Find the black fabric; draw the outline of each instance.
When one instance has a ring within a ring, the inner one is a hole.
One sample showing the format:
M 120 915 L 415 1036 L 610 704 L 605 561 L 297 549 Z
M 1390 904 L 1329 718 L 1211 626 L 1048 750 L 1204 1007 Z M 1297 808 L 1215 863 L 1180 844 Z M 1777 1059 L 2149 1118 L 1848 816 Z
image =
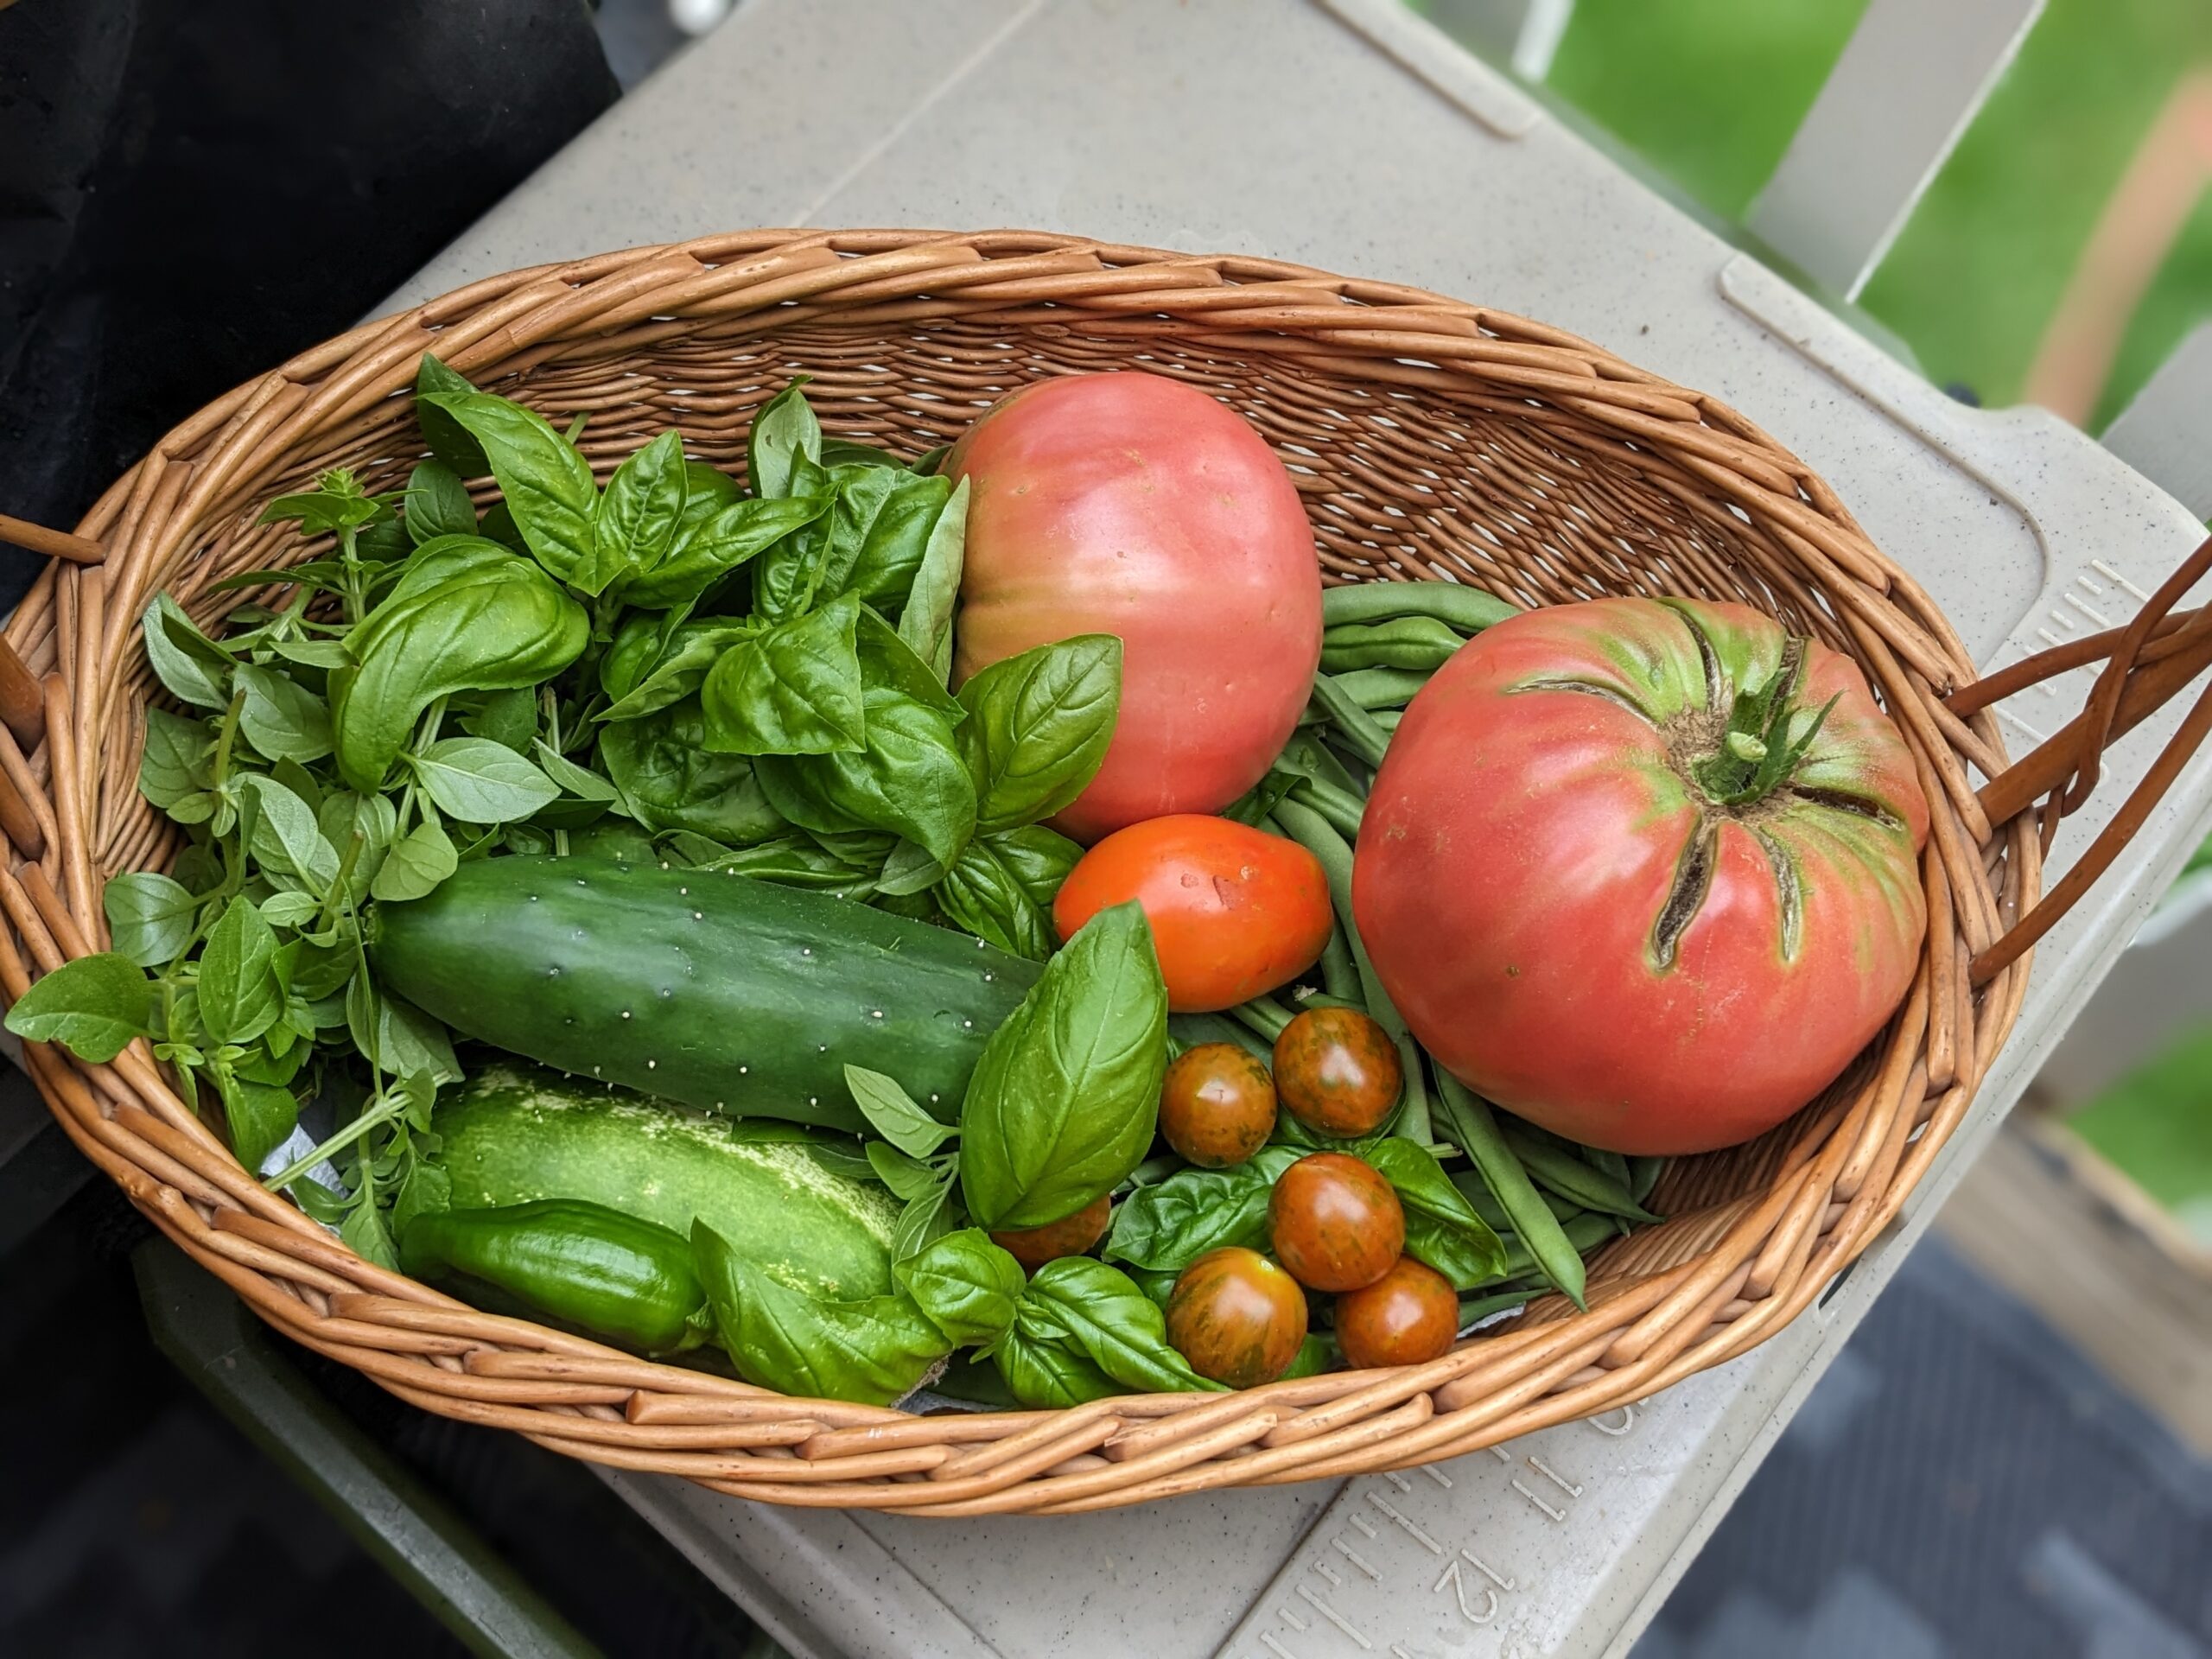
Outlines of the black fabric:
M 585 0 L 20 0 L 0 7 L 0 511 L 66 528 L 168 427 L 226 389 L 358 320 L 617 97 Z M 0 610 L 12 605 L 35 571 L 28 555 L 0 554 Z

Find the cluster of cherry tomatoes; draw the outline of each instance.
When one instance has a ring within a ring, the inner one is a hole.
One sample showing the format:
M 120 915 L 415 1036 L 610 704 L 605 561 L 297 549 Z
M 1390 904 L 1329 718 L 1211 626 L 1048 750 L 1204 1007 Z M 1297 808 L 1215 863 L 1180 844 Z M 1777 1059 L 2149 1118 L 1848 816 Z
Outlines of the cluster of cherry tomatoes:
M 1444 1276 L 1405 1254 L 1405 1214 L 1390 1183 L 1370 1164 L 1350 1154 L 1320 1150 L 1294 1162 L 1274 1182 L 1268 1205 L 1268 1253 L 1234 1245 L 1202 1255 L 1179 1275 L 1166 1306 L 1167 1340 L 1200 1375 L 1239 1389 L 1274 1380 L 1290 1366 L 1309 1330 L 1308 1292 L 1332 1293 L 1334 1328 L 1347 1363 L 1356 1369 L 1422 1363 L 1448 1351 L 1458 1328 L 1458 1298 Z M 1354 1008 L 1322 1007 L 1301 1013 L 1285 1027 L 1274 1046 L 1272 1071 L 1233 1043 L 1200 1044 L 1178 1057 L 1166 1073 L 1160 1118 L 1161 1134 L 1178 1154 L 1200 1167 L 1225 1168 L 1249 1160 L 1272 1135 L 1279 1107 L 1318 1135 L 1353 1137 L 1376 1130 L 1397 1101 L 1403 1080 L 1397 1051 L 1376 1021 Z

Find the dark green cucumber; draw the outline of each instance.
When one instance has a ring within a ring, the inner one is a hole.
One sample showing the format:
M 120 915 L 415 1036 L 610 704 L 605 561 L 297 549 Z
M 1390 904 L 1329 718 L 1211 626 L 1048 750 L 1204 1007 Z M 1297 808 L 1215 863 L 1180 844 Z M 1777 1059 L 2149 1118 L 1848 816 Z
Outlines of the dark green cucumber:
M 830 896 L 728 874 L 578 858 L 512 856 L 467 863 L 423 900 L 379 906 L 371 950 L 382 983 L 464 1034 L 572 1072 L 733 1116 L 766 1116 L 857 1132 L 866 1127 L 843 1079 L 848 1063 L 885 1073 L 950 1121 L 984 1043 L 1035 981 L 1039 968 L 968 937 Z
M 734 1124 L 654 1100 L 593 1086 L 535 1067 L 495 1065 L 440 1102 L 435 1116 L 439 1161 L 451 1179 L 450 1205 L 456 1211 L 493 1209 L 556 1199 L 594 1203 L 690 1238 L 693 1220 L 703 1217 L 748 1262 L 791 1287 L 830 1299 L 859 1298 L 891 1292 L 891 1240 L 901 1206 L 880 1184 L 835 1173 L 811 1151 L 830 1138 L 782 1124 Z

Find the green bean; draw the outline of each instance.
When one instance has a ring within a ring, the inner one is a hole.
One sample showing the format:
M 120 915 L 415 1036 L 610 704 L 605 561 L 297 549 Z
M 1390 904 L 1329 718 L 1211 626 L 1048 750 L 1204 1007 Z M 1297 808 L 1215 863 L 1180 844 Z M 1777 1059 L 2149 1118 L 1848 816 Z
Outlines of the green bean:
M 1426 1145 L 1433 1137 L 1422 1054 L 1375 970 L 1352 918 L 1351 898 L 1352 849 L 1319 813 L 1287 797 L 1275 809 L 1276 817 L 1291 837 L 1314 853 L 1322 864 L 1339 924 L 1344 928 L 1368 1014 L 1382 1027 L 1400 1052 L 1405 1093 L 1393 1132 Z
M 1289 791 L 1289 797 L 1310 807 L 1326 818 L 1339 833 L 1356 841 L 1363 815 L 1363 803 L 1358 797 L 1330 784 L 1309 778 L 1300 779 Z
M 1453 1172 L 1451 1179 L 1474 1210 L 1496 1230 L 1502 1232 L 1517 1230 L 1478 1169 L 1471 1169 Z M 1570 1200 L 1537 1188 L 1536 1195 L 1556 1219 L 1563 1223 L 1586 1212 Z
M 1511 1288 L 1486 1294 L 1460 1298 L 1458 1330 L 1463 1333 L 1472 1325 L 1499 1313 L 1526 1305 L 1537 1294 L 1526 1288 Z
M 1272 1058 L 1272 1041 L 1263 1041 L 1243 1025 L 1216 1014 L 1170 1015 L 1170 1041 L 1179 1053 L 1206 1042 L 1226 1042 L 1242 1048 L 1264 1061 Z
M 1643 1156 L 1629 1159 L 1630 1179 L 1628 1183 L 1631 1195 L 1639 1204 L 1643 1204 L 1649 1196 L 1665 1169 L 1668 1160 L 1659 1156 Z
M 1597 1147 L 1583 1147 L 1586 1160 L 1596 1169 L 1617 1182 L 1625 1190 L 1629 1188 L 1630 1178 L 1626 1159 L 1620 1154 Z
M 1371 718 L 1387 733 L 1394 734 L 1402 719 L 1404 711 L 1397 709 L 1378 709 L 1372 712 Z
M 1329 713 L 1332 723 L 1363 761 L 1378 767 L 1388 746 L 1389 736 L 1370 713 L 1344 695 L 1334 680 L 1325 672 L 1315 676 L 1313 696 Z
M 1426 684 L 1432 675 L 1421 671 L 1388 668 L 1359 669 L 1334 677 L 1339 690 L 1361 707 L 1371 710 L 1403 707 Z
M 1331 932 L 1319 961 L 1323 983 L 1330 996 L 1356 1005 L 1360 994 L 1360 983 L 1343 923 L 1332 920 Z
M 1478 632 L 1517 613 L 1518 607 L 1483 590 L 1452 582 L 1424 580 L 1403 582 L 1376 582 L 1325 588 L 1322 605 L 1325 625 L 1372 621 L 1397 616 L 1422 615 L 1440 619 L 1465 634 Z
M 1589 1210 L 1649 1224 L 1662 1219 L 1640 1207 L 1625 1186 L 1560 1147 L 1546 1143 L 1516 1125 L 1503 1127 L 1505 1142 L 1535 1181 Z
M 1582 1262 L 1564 1227 L 1535 1188 L 1484 1103 L 1440 1067 L 1438 1079 L 1440 1106 L 1450 1137 L 1465 1151 L 1497 1199 L 1529 1254 L 1531 1268 L 1540 1268 L 1549 1281 L 1580 1306 L 1584 1305 L 1585 1276 Z
M 1329 673 L 1380 668 L 1433 671 L 1448 661 L 1465 641 L 1444 622 L 1416 615 L 1383 622 L 1344 624 L 1325 629 L 1320 667 Z
M 1349 998 L 1337 996 L 1304 985 L 1294 988 L 1293 995 L 1300 1012 L 1320 1008 L 1350 1008 L 1364 1013 L 1364 1004 L 1356 996 Z
M 1263 1037 L 1271 1046 L 1294 1015 L 1268 995 L 1262 995 L 1227 1010 L 1230 1018 L 1244 1025 Z
M 1328 745 L 1321 733 L 1302 730 L 1293 734 L 1270 770 L 1330 785 L 1363 802 L 1366 791 L 1359 779 Z

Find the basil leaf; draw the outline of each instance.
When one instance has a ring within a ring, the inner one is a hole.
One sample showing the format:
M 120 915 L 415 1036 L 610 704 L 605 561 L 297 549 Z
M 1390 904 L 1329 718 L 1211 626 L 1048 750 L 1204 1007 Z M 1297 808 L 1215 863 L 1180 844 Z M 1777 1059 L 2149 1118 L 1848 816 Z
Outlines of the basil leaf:
M 210 1040 L 217 1044 L 244 1044 L 251 1041 L 271 1027 L 283 1009 L 284 992 L 273 969 L 276 942 L 274 932 L 252 902 L 242 897 L 233 899 L 210 931 L 200 958 L 197 985 L 200 1018 Z
M 994 1346 L 991 1357 L 1010 1391 L 1021 1405 L 1038 1409 L 1062 1409 L 1109 1397 L 1124 1391 L 1078 1348 L 1061 1337 L 1032 1338 L 1017 1329 L 1008 1331 Z
M 533 746 L 537 762 L 549 779 L 568 795 L 585 802 L 613 803 L 618 800 L 618 792 L 612 782 L 569 760 L 542 740 L 537 740 Z
M 835 593 L 856 593 L 871 604 L 905 601 L 929 543 L 929 533 L 951 491 L 951 481 L 875 467 L 842 467 L 831 475 L 837 483 L 836 503 L 830 511 L 830 550 L 823 559 L 823 586 Z
M 1000 857 L 991 836 L 969 841 L 935 887 L 935 899 L 947 918 L 961 930 L 1016 955 L 1040 963 L 1050 955 L 1057 941 L 1048 911 L 1033 900 L 1019 878 Z
M 750 634 L 732 645 L 709 672 L 701 691 L 708 747 L 720 751 L 754 755 L 858 752 L 866 738 L 866 722 L 856 638 L 861 610 L 858 601 L 847 596 L 813 613 Z
M 1399 1136 L 1386 1136 L 1362 1145 L 1360 1154 L 1390 1182 L 1407 1216 L 1408 1252 L 1452 1280 L 1456 1289 L 1466 1290 L 1503 1276 L 1506 1262 L 1504 1246 L 1494 1230 L 1478 1214 L 1427 1148 Z
M 969 480 L 963 477 L 954 489 L 932 526 L 899 619 L 899 636 L 931 670 L 940 684 L 949 682 L 952 654 L 952 619 L 963 570 L 965 528 L 969 497 Z
M 353 863 L 347 882 L 348 894 L 357 902 L 366 897 L 397 832 L 397 817 L 396 805 L 390 798 L 381 795 L 362 796 L 340 790 L 327 797 L 315 817 L 322 835 L 334 849 L 351 842 L 358 833 L 363 843 Z
M 791 1396 L 827 1398 L 887 1405 L 910 1393 L 952 1345 L 907 1293 L 833 1302 L 789 1287 L 748 1263 L 707 1222 L 695 1221 L 692 1236 L 696 1263 L 723 1346 L 741 1377 Z
M 658 567 L 672 547 L 688 496 L 687 467 L 678 432 L 670 429 L 635 451 L 618 467 L 599 499 L 593 519 L 594 570 L 603 573 L 602 588 L 620 577 L 639 577 Z
M 519 686 L 486 692 L 477 698 L 474 709 L 458 715 L 457 722 L 467 734 L 495 741 L 521 754 L 529 752 L 537 728 L 537 700 L 534 688 Z
M 618 634 L 615 648 L 601 664 L 602 686 L 615 701 L 596 718 L 605 724 L 639 719 L 690 696 L 702 687 L 709 671 L 728 650 L 757 631 L 742 619 L 679 624 L 664 641 L 657 626 L 645 630 L 642 660 L 638 645 L 624 638 L 631 632 L 628 623 Z M 626 642 L 632 661 L 617 662 Z M 649 620 L 633 615 L 632 622 Z
M 949 865 L 974 831 L 975 791 L 960 758 L 952 728 L 943 715 L 895 691 L 870 688 L 864 694 L 866 745 L 857 753 L 758 755 L 754 772 L 770 804 L 791 823 L 823 834 L 873 828 L 918 843 L 937 863 Z
M 421 544 L 407 559 L 396 581 L 380 595 L 376 609 L 392 607 L 454 578 L 476 572 L 513 566 L 530 569 L 528 558 L 487 537 L 472 534 L 442 535 Z
M 796 458 L 820 466 L 823 451 L 823 435 L 819 424 L 802 395 L 807 377 L 797 377 L 759 410 L 753 422 L 748 438 L 748 476 L 755 495 L 768 500 L 790 495 Z
M 950 1199 L 952 1185 L 949 1179 L 932 1185 L 927 1192 L 907 1201 L 902 1208 L 888 1245 L 894 1268 L 953 1230 L 957 1211 Z
M 314 894 L 302 890 L 292 889 L 276 892 L 258 902 L 264 917 L 273 927 L 302 927 L 320 913 L 323 901 Z
M 1475 1238 L 1433 1217 L 1408 1210 L 1405 1216 L 1405 1253 L 1435 1270 L 1451 1282 L 1455 1290 L 1464 1292 L 1497 1281 L 1505 1275 L 1503 1254 L 1488 1254 Z
M 1248 1163 L 1225 1170 L 1185 1169 L 1157 1183 L 1138 1188 L 1117 1205 L 1103 1255 L 1148 1270 L 1179 1273 L 1211 1249 L 1233 1245 L 1265 1249 L 1268 1235 L 1268 1205 L 1274 1181 L 1300 1155 L 1290 1148 L 1265 1147 Z
M 871 868 L 804 833 L 781 836 L 699 861 L 698 868 L 813 890 L 834 892 L 838 897 L 862 899 L 874 891 Z
M 108 952 L 72 959 L 36 980 L 7 1012 L 5 1028 L 22 1039 L 62 1043 L 80 1058 L 98 1065 L 111 1061 L 134 1039 L 149 1033 L 153 988 L 143 972 L 122 954 Z
M 906 464 L 895 455 L 881 448 L 826 435 L 822 441 L 819 461 L 823 467 L 850 466 L 886 467 L 905 469 Z
M 947 868 L 925 849 L 910 841 L 900 839 L 895 842 L 886 858 L 876 882 L 878 893 L 888 898 L 906 898 L 925 892 L 944 875 Z
M 416 778 L 439 810 L 466 823 L 490 824 L 517 822 L 526 818 L 559 797 L 560 789 L 532 762 L 497 742 L 479 737 L 442 740 L 408 761 Z
M 445 1029 L 439 1021 L 403 1000 L 378 991 L 366 975 L 358 975 L 346 982 L 345 1007 L 346 1028 L 356 1047 L 380 1070 L 402 1079 L 421 1077 L 438 1085 L 459 1080 L 461 1074 Z
M 266 506 L 257 523 L 264 524 L 297 520 L 304 535 L 312 536 L 365 525 L 389 513 L 384 504 L 364 492 L 353 474 L 345 467 L 334 467 L 319 474 L 315 491 L 276 498 Z
M 397 1254 L 383 1212 L 374 1202 L 358 1202 L 347 1208 L 339 1227 L 340 1237 L 357 1255 L 394 1274 L 399 1271 Z
M 426 352 L 419 361 L 416 385 L 416 412 L 423 437 L 436 460 L 461 479 L 481 478 L 492 471 L 482 445 L 448 413 L 429 400 L 435 394 L 473 394 L 476 389 L 468 380 Z
M 1014 1314 L 1014 1328 L 1033 1342 L 1058 1338 L 1077 1348 L 1104 1374 L 1126 1388 L 1154 1392 L 1222 1391 L 1223 1385 L 1198 1376 L 1166 1342 L 1163 1312 L 1127 1275 L 1101 1262 L 1083 1256 L 1066 1256 L 1047 1262 L 1029 1281 Z
M 230 701 L 228 677 L 234 663 L 229 653 L 209 639 L 168 594 L 158 594 L 142 617 L 142 633 L 149 663 L 163 685 L 185 703 L 219 710 L 226 709 Z
M 910 1201 L 933 1194 L 946 1185 L 946 1171 L 932 1160 L 909 1154 L 886 1142 L 871 1141 L 865 1143 L 865 1160 L 873 1175 L 900 1199 Z
M 142 968 L 154 968 L 173 960 L 189 943 L 194 926 L 199 903 L 190 891 L 168 875 L 145 871 L 127 871 L 107 880 L 102 904 L 110 929 L 113 950 Z
M 1115 636 L 1095 633 L 1038 647 L 986 667 L 963 684 L 958 698 L 971 716 L 961 729 L 962 749 L 976 786 L 979 828 L 988 833 L 1046 818 L 1068 806 L 1096 775 L 1114 733 L 1121 693 L 1122 643 Z
M 298 1103 L 289 1088 L 242 1078 L 219 1065 L 213 1075 L 224 1107 L 232 1148 L 240 1164 L 249 1172 L 258 1173 L 271 1154 L 289 1138 L 298 1123 Z
M 271 777 L 246 773 L 241 781 L 256 791 L 259 810 L 248 839 L 248 848 L 265 874 L 280 883 L 294 883 L 318 895 L 325 893 L 337 875 L 340 856 L 320 828 L 316 815 L 300 797 Z
M 333 747 L 330 717 L 323 699 L 271 669 L 243 663 L 234 671 L 234 684 L 244 695 L 238 728 L 255 750 L 271 760 L 288 760 L 306 765 L 331 754 Z
M 1133 901 L 1100 911 L 1046 966 L 1038 983 L 985 1046 L 966 1091 L 961 1118 L 963 1188 L 969 1213 L 986 1229 L 1028 1228 L 1062 1219 L 1119 1183 L 1141 1160 L 1154 1135 L 1166 1046 L 1166 995 L 1148 927 L 1139 905 Z
M 145 736 L 139 765 L 138 783 L 141 793 L 154 806 L 165 810 L 212 786 L 211 757 L 215 738 L 207 722 L 152 706 L 144 710 Z
M 884 1074 L 848 1064 L 842 1068 L 846 1082 L 861 1113 L 876 1132 L 899 1150 L 915 1159 L 926 1158 L 958 1133 L 957 1127 L 939 1122 L 909 1096 L 898 1082 Z
M 1024 1274 L 1019 1262 L 980 1230 L 971 1228 L 947 1233 L 906 1259 L 894 1262 L 893 1279 L 944 1336 L 950 1348 L 978 1345 L 994 1341 L 1009 1328 L 1024 1291 Z
M 995 833 L 984 838 L 995 855 L 1020 885 L 1028 898 L 1047 918 L 1061 885 L 1084 850 L 1071 839 L 1040 825 L 1029 825 Z
M 743 846 L 767 840 L 786 827 L 758 785 L 752 762 L 741 755 L 713 753 L 705 747 L 706 723 L 697 699 L 687 699 L 649 716 L 608 726 L 601 735 L 599 758 L 631 815 L 649 830 L 658 833 L 687 830 L 728 845 Z
M 593 523 L 598 494 L 589 466 L 576 450 L 538 414 L 508 400 L 480 392 L 440 392 L 417 399 L 445 411 L 480 442 L 516 525 L 533 556 L 555 576 L 584 594 L 596 597 L 620 570 L 599 561 Z
M 425 822 L 391 845 L 370 886 L 371 895 L 380 900 L 407 900 L 425 897 L 457 870 L 458 854 L 445 830 L 435 823 Z
M 682 523 L 664 560 L 623 589 L 625 602 L 642 609 L 671 609 L 696 601 L 733 571 L 818 520 L 830 507 L 827 495 L 773 499 L 748 499 L 724 503 L 709 517 Z
M 412 469 L 403 499 L 404 525 L 410 541 L 416 545 L 445 535 L 475 535 L 478 531 L 477 513 L 461 476 L 452 468 L 436 459 L 421 463 Z
M 589 643 L 590 626 L 583 608 L 529 563 L 504 556 L 499 563 L 476 569 L 379 608 L 347 639 L 360 665 L 353 672 L 334 674 L 333 713 L 339 772 L 351 786 L 366 794 L 377 791 L 423 712 L 433 700 L 461 691 L 534 686 L 567 668 Z
M 863 683 L 867 687 L 894 690 L 943 716 L 956 726 L 968 718 L 967 709 L 926 664 L 888 623 L 871 609 L 862 608 L 855 632 L 855 643 Z

